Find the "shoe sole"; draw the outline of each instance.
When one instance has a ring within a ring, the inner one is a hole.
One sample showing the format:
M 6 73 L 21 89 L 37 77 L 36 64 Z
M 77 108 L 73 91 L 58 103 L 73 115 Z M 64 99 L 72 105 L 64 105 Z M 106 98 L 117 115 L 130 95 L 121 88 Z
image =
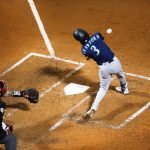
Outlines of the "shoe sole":
M 115 90 L 118 92 L 126 95 L 129 94 L 129 91 L 125 92 L 122 92 L 120 88 L 121 87 L 115 87 Z

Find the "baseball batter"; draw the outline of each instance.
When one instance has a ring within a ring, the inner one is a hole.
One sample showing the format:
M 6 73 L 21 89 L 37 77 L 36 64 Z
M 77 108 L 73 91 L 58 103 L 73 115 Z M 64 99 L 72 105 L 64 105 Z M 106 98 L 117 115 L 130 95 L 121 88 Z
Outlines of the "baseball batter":
M 82 48 L 81 50 L 82 54 L 87 58 L 88 61 L 91 57 L 96 62 L 99 68 L 99 78 L 101 82 L 100 85 L 99 91 L 98 91 L 95 99 L 90 109 L 85 113 L 84 118 L 86 119 L 90 119 L 96 111 L 98 108 L 101 101 L 106 94 L 111 80 L 112 75 L 116 75 L 119 78 L 120 82 L 120 86 L 115 88 L 117 91 L 123 93 L 123 94 L 127 94 L 129 93 L 128 89 L 128 85 L 126 80 L 125 75 L 122 69 L 122 66 L 119 60 L 108 46 L 104 41 L 104 38 L 101 33 L 97 32 L 90 36 L 85 30 L 77 28 L 73 33 L 73 37 L 82 44 Z

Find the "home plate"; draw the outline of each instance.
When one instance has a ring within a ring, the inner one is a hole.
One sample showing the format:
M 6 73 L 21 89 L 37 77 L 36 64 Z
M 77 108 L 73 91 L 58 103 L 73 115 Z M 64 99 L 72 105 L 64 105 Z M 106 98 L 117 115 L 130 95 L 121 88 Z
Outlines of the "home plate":
M 66 87 L 65 85 L 64 91 L 66 95 L 71 95 L 83 93 L 91 87 L 83 85 L 72 83 L 68 84 Z

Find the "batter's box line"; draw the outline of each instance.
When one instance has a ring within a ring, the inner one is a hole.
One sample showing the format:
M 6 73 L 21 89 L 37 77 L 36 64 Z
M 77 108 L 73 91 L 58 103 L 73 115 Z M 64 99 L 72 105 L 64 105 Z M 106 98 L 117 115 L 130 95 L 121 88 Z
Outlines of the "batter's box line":
M 16 63 L 9 68 L 5 70 L 5 71 L 0 74 L 0 79 L 2 77 L 9 72 L 18 66 L 32 56 L 36 56 L 45 58 L 54 59 L 56 60 L 65 62 L 75 64 L 83 67 L 85 65 L 83 63 L 77 62 L 70 60 L 63 59 L 58 57 L 47 55 L 36 53 L 30 52 L 32 53 L 30 53 L 24 57 Z
M 149 102 L 140 109 L 124 121 L 120 124 L 118 125 L 114 125 L 108 124 L 102 121 L 96 121 L 90 120 L 87 122 L 85 123 L 91 125 L 95 125 L 108 128 L 116 129 L 120 129 L 127 125 L 129 123 L 143 112 L 150 107 L 150 102 Z M 88 100 L 90 99 L 90 96 L 88 96 L 83 99 L 76 105 L 69 110 L 68 111 L 66 114 L 64 114 L 62 118 L 50 128 L 49 127 L 49 131 L 53 131 L 54 130 L 60 126 L 67 120 L 74 121 L 76 123 L 78 123 L 79 120 L 83 118 L 72 117 L 68 115 L 72 114 L 71 113 L 75 111 L 75 109 L 76 109 L 83 104 Z
M 150 107 L 150 102 L 147 103 L 147 104 L 143 106 L 143 107 L 133 114 L 128 118 L 120 124 L 118 125 L 110 125 L 105 123 L 101 121 L 92 121 L 90 119 L 88 123 L 90 124 L 94 124 L 105 127 L 115 129 L 120 129 L 127 125 L 129 123 L 143 112 Z M 73 112 L 79 107 L 83 104 L 88 100 L 90 99 L 90 96 L 87 96 L 84 98 L 77 104 L 68 110 L 68 112 L 61 116 L 63 117 L 51 127 L 50 126 L 49 131 L 52 131 L 56 129 L 60 126 L 67 120 L 71 120 L 76 122 L 80 119 L 82 118 L 69 117 L 71 116 L 69 115 Z M 148 80 L 150 80 L 150 77 L 146 77 L 144 76 L 131 73 L 124 73 L 128 76 L 130 76 L 143 79 Z M 113 81 L 116 78 L 112 78 Z
M 125 126 L 135 118 L 143 112 L 150 107 L 150 102 L 148 102 L 148 103 L 132 115 L 120 124 L 118 125 L 112 125 L 108 123 L 106 123 L 102 121 L 90 120 L 84 124 L 89 124 L 98 126 L 107 127 L 105 128 L 119 129 L 123 128 Z M 73 121 L 77 123 L 79 122 L 81 118 L 79 117 L 68 117 L 70 116 L 66 117 L 66 119 Z
M 60 85 L 63 81 L 71 76 L 76 72 L 80 70 L 84 65 L 84 63 L 74 61 L 61 58 L 55 56 L 51 56 L 37 53 L 32 53 L 34 52 L 30 53 L 17 62 L 9 68 L 5 70 L 5 71 L 0 74 L 0 78 L 1 78 L 9 72 L 14 69 L 21 64 L 31 57 L 34 56 L 45 58 L 49 59 L 53 59 L 55 60 L 64 62 L 74 64 L 79 66 L 75 68 L 66 75 L 59 81 L 54 84 L 48 88 L 44 92 L 40 93 L 40 96 L 38 97 L 42 98 L 42 97 L 53 89 Z M 6 116 L 12 116 L 17 110 L 18 109 L 14 109 Z

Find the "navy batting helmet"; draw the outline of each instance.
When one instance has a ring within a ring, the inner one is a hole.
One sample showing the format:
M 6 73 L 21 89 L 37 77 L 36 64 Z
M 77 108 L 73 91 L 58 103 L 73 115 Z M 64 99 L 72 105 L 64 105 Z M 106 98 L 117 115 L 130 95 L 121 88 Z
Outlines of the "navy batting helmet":
M 85 30 L 78 28 L 73 32 L 73 36 L 78 42 L 79 40 L 81 44 L 85 44 L 86 40 L 88 40 L 89 36 L 89 35 Z

